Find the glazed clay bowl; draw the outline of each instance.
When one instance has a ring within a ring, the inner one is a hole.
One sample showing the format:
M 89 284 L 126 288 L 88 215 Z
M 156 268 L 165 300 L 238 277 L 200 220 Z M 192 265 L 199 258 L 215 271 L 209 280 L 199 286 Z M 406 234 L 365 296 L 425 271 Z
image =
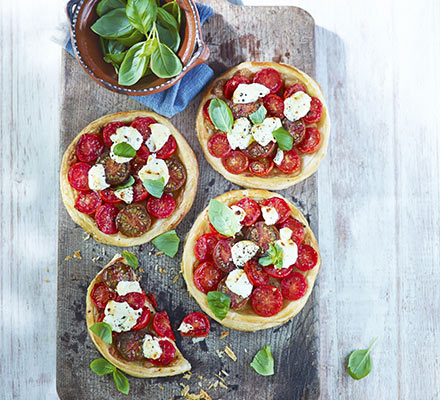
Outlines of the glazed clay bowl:
M 183 66 L 182 72 L 175 77 L 167 79 L 159 78 L 151 74 L 143 78 L 133 86 L 122 86 L 118 84 L 118 78 L 112 65 L 105 62 L 99 38 L 90 28 L 98 18 L 96 7 L 100 0 L 70 0 L 67 5 L 66 10 L 70 23 L 72 47 L 79 63 L 92 79 L 102 86 L 115 92 L 135 96 L 143 96 L 160 92 L 172 86 L 194 67 L 204 62 L 208 59 L 210 51 L 203 41 L 201 33 L 201 26 L 197 8 L 192 0 L 178 0 L 182 13 L 182 19 L 180 33 L 182 40 L 178 55 L 182 62 Z

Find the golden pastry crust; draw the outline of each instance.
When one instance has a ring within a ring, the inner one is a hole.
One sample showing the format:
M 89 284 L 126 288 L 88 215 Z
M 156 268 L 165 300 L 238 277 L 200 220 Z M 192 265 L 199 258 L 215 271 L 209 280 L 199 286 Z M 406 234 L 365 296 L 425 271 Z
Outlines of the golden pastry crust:
M 97 241 L 106 244 L 123 247 L 136 246 L 150 241 L 157 236 L 176 227 L 191 208 L 197 191 L 199 172 L 197 159 L 193 151 L 180 132 L 173 126 L 169 120 L 153 112 L 143 111 L 133 111 L 110 114 L 102 117 L 94 121 L 84 128 L 75 138 L 64 153 L 60 171 L 60 186 L 63 202 L 73 221 L 79 225 Z M 77 210 L 74 206 L 78 191 L 70 186 L 68 179 L 68 172 L 70 167 L 75 161 L 75 154 L 76 144 L 81 136 L 86 133 L 97 133 L 103 127 L 111 122 L 118 121 L 129 123 L 139 117 L 150 117 L 169 128 L 177 143 L 176 154 L 186 169 L 187 176 L 185 184 L 175 197 L 176 208 L 172 215 L 166 219 L 156 219 L 146 233 L 138 237 L 127 237 L 119 232 L 113 235 L 105 234 L 98 229 L 94 218 Z
M 244 62 L 227 71 L 215 80 L 209 88 L 202 99 L 198 111 L 196 121 L 196 127 L 197 135 L 206 158 L 213 168 L 221 174 L 228 180 L 244 187 L 251 188 L 274 190 L 279 190 L 287 188 L 300 182 L 312 175 L 318 168 L 327 151 L 330 132 L 330 120 L 327 109 L 324 96 L 319 86 L 313 78 L 301 71 L 290 65 L 270 62 Z M 300 82 L 306 86 L 308 94 L 319 99 L 323 105 L 323 109 L 321 118 L 319 123 L 309 125 L 316 126 L 320 132 L 322 137 L 322 142 L 320 147 L 316 152 L 309 154 L 304 154 L 300 153 L 301 163 L 301 168 L 296 174 L 286 174 L 280 171 L 275 168 L 267 177 L 259 177 L 252 174 L 248 171 L 241 174 L 231 174 L 224 167 L 220 159 L 213 156 L 209 153 L 207 144 L 209 139 L 212 135 L 212 125 L 203 117 L 203 105 L 211 98 L 216 97 L 212 92 L 214 88 L 223 81 L 225 82 L 231 78 L 241 70 L 248 70 L 255 73 L 264 68 L 272 68 L 278 71 L 287 86 Z
M 117 253 L 112 260 L 100 271 L 90 284 L 87 291 L 86 308 L 86 316 L 87 330 L 91 339 L 102 356 L 115 366 L 124 372 L 135 377 L 148 378 L 154 378 L 159 377 L 172 376 L 184 373 L 191 369 L 190 363 L 184 358 L 182 354 L 176 346 L 176 356 L 172 363 L 165 366 L 155 366 L 147 361 L 127 361 L 113 355 L 111 351 L 112 346 L 106 343 L 88 329 L 97 321 L 98 315 L 98 310 L 91 299 L 90 295 L 93 287 L 95 284 L 99 274 L 107 267 L 118 261 L 125 262 L 125 260 Z M 152 305 L 148 303 L 152 316 L 156 313 Z
M 187 288 L 190 294 L 197 302 L 204 312 L 221 324 L 229 328 L 244 331 L 255 331 L 269 328 L 283 324 L 298 314 L 304 306 L 313 289 L 314 284 L 322 263 L 317 241 L 305 218 L 299 210 L 288 200 L 281 195 L 264 190 L 237 190 L 228 192 L 217 197 L 215 199 L 229 206 L 244 198 L 248 197 L 256 201 L 261 201 L 273 197 L 278 197 L 284 199 L 290 207 L 293 217 L 305 225 L 305 236 L 304 243 L 308 244 L 314 248 L 318 254 L 318 261 L 316 266 L 311 270 L 302 272 L 306 279 L 308 284 L 307 290 L 304 296 L 300 299 L 295 301 L 291 301 L 284 299 L 282 310 L 276 315 L 271 317 L 262 317 L 257 315 L 253 310 L 249 302 L 242 310 L 230 310 L 224 320 L 219 320 L 213 313 L 209 307 L 207 301 L 207 296 L 196 287 L 194 283 L 193 276 L 194 267 L 198 262 L 194 254 L 194 248 L 197 240 L 202 234 L 211 232 L 209 226 L 208 211 L 208 207 L 203 210 L 196 220 L 185 241 L 184 249 L 181 266 L 182 273 L 187 285 Z

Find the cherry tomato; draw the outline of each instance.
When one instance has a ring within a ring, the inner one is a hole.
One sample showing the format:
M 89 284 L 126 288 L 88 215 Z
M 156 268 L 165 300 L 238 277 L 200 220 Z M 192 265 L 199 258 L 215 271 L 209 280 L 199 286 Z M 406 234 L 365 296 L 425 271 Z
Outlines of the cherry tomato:
M 312 97 L 311 103 L 310 110 L 304 117 L 304 121 L 308 124 L 315 123 L 319 121 L 321 117 L 323 108 L 322 102 L 317 98 L 316 97 Z
M 272 68 L 266 68 L 257 72 L 253 79 L 253 83 L 258 83 L 263 85 L 270 89 L 271 93 L 277 93 L 281 88 L 282 84 L 282 80 L 281 76 L 278 71 Z
M 135 178 L 135 182 L 133 186 L 133 202 L 139 202 L 144 200 L 148 198 L 149 194 L 147 190 L 145 188 L 142 182 L 139 178 Z
M 101 275 L 103 280 L 107 286 L 113 289 L 116 289 L 118 283 L 122 281 L 134 281 L 134 276 L 133 269 L 129 266 L 118 259 L 114 264 L 109 266 L 104 269 Z
M 156 313 L 153 318 L 152 327 L 158 336 L 162 337 L 166 337 L 174 341 L 176 339 L 175 338 L 168 315 L 166 311 L 163 311 Z
M 285 99 L 291 96 L 295 93 L 299 91 L 304 91 L 302 92 L 307 93 L 306 88 L 302 83 L 297 83 L 293 85 L 286 88 L 283 95 L 284 99 Z
M 140 317 L 138 319 L 136 325 L 130 330 L 140 330 L 146 327 L 147 326 L 151 316 L 151 312 L 149 308 L 145 306 L 142 309 L 142 313 Z
M 297 145 L 297 149 L 303 153 L 312 153 L 316 151 L 319 147 L 321 143 L 321 135 L 318 129 L 314 127 L 307 127 L 306 130 L 305 135 L 302 141 Z
M 285 117 L 282 121 L 282 123 L 283 127 L 290 133 L 293 138 L 293 145 L 296 145 L 302 141 L 305 135 L 306 130 L 306 126 L 302 118 L 298 120 L 294 121 L 291 121 L 286 118 Z
M 184 184 L 186 180 L 186 172 L 185 168 L 181 162 L 176 159 L 177 158 L 172 157 L 165 160 L 168 170 L 169 174 L 169 178 L 167 183 L 164 189 L 165 192 L 173 192 L 179 190 Z
M 275 149 L 276 145 L 275 142 L 271 142 L 265 146 L 262 146 L 256 142 L 252 142 L 247 148 L 243 150 L 243 152 L 247 157 L 251 159 L 256 160 L 262 159 L 271 155 Z
M 116 218 L 119 211 L 114 205 L 106 203 L 102 204 L 97 210 L 95 215 L 95 219 L 98 229 L 104 233 L 109 234 L 116 234 L 118 231 L 116 225 Z
M 232 150 L 226 135 L 224 134 L 218 134 L 211 137 L 208 142 L 208 150 L 211 155 L 218 158 L 221 158 L 229 154 Z
M 116 301 L 122 303 L 122 302 L 126 302 L 134 309 L 139 309 L 144 307 L 145 306 L 146 296 L 144 293 L 134 292 L 130 292 L 132 293 L 127 293 L 126 295 L 120 296 L 117 297 Z
M 122 202 L 122 200 L 115 196 L 117 195 L 114 194 L 114 190 L 110 188 L 109 188 L 102 190 L 98 191 L 98 193 L 101 198 L 103 202 L 113 204 L 117 204 Z
M 218 241 L 217 236 L 213 233 L 209 233 L 203 235 L 199 237 L 195 245 L 194 249 L 194 253 L 196 257 L 199 261 L 208 261 L 212 260 L 214 248 Z
M 216 289 L 223 276 L 222 272 L 211 262 L 205 262 L 196 267 L 194 271 L 193 281 L 196 287 L 205 294 Z
M 149 360 L 153 365 L 162 366 L 167 365 L 172 362 L 174 358 L 176 353 L 176 349 L 173 343 L 168 340 L 159 340 L 159 344 L 161 348 L 162 352 L 161 356 L 157 359 L 155 360 L 149 359 Z
M 308 285 L 306 279 L 301 273 L 297 272 L 293 272 L 287 277 L 281 280 L 281 291 L 282 295 L 285 299 L 292 300 L 297 300 L 304 296 L 307 290 Z
M 141 134 L 144 142 L 148 139 L 151 134 L 151 130 L 149 126 L 152 124 L 157 123 L 157 121 L 151 118 L 147 117 L 138 117 L 140 118 L 136 118 L 131 124 L 131 128 L 132 127 L 138 130 Z
M 90 134 L 86 133 L 81 136 L 77 143 L 76 148 L 76 152 L 77 158 L 81 161 L 85 162 L 89 162 L 96 161 L 103 151 L 105 147 L 103 141 L 100 136 L 94 134 Z
M 85 214 L 89 215 L 93 215 L 101 204 L 102 204 L 102 200 L 98 193 L 94 192 L 79 192 L 74 206 L 77 210 Z
M 303 271 L 307 271 L 313 269 L 316 265 L 318 261 L 318 253 L 310 246 L 306 244 L 301 244 L 298 249 L 298 258 L 295 265 L 299 270 Z
M 224 272 L 229 272 L 236 268 L 232 260 L 231 249 L 232 244 L 231 240 L 225 239 L 218 241 L 214 248 L 213 255 L 214 264 L 218 268 Z
M 292 265 L 287 268 L 283 268 L 279 269 L 277 268 L 273 265 L 269 265 L 264 267 L 265 272 L 269 275 L 274 278 L 281 279 L 287 277 L 292 271 L 294 267 L 294 265 Z
M 253 286 L 259 286 L 266 285 L 269 281 L 269 276 L 256 259 L 252 259 L 246 263 L 244 267 L 244 270 L 249 280 Z
M 158 307 L 156 296 L 154 293 L 150 292 L 147 296 L 148 300 L 155 309 L 159 308 Z
M 189 324 L 194 328 L 186 332 L 180 331 L 181 335 L 187 337 L 204 337 L 208 336 L 210 328 L 210 323 L 208 318 L 205 314 L 198 312 L 194 312 L 189 314 L 183 319 L 182 323 Z
M 223 165 L 229 173 L 234 174 L 239 174 L 244 172 L 248 169 L 249 161 L 246 155 L 240 151 L 236 150 L 229 153 L 229 154 L 222 158 Z
M 124 122 L 116 121 L 115 122 L 111 122 L 107 125 L 104 128 L 102 133 L 103 135 L 103 139 L 107 147 L 111 147 L 113 143 L 110 137 L 115 134 L 117 129 L 121 127 L 125 126 Z
M 279 225 L 279 229 L 284 228 L 288 228 L 292 230 L 292 234 L 291 237 L 294 242 L 299 246 L 303 241 L 305 236 L 305 228 L 303 224 L 297 220 L 291 217 L 290 217 L 285 221 Z
M 262 204 L 262 206 L 272 207 L 275 208 L 279 216 L 279 218 L 276 224 L 280 224 L 286 220 L 290 216 L 291 212 L 291 210 L 289 206 L 286 202 L 286 201 L 278 197 L 271 197 L 273 198 L 266 199 Z
M 159 219 L 163 219 L 168 217 L 174 212 L 176 205 L 175 201 L 172 195 L 168 193 L 164 193 L 161 198 L 155 198 L 157 197 L 150 196 L 147 201 L 147 209 L 150 214 L 154 217 Z
M 212 121 L 209 114 L 209 106 L 212 100 L 213 99 L 208 99 L 210 100 L 206 101 L 203 107 L 203 115 L 205 119 L 207 119 L 212 125 Z
M 105 284 L 106 283 L 101 282 L 94 285 L 93 287 L 90 295 L 93 302 L 97 308 L 101 309 L 105 309 L 106 305 L 110 300 L 114 300 L 116 298 L 116 294 L 109 289 Z
M 263 104 L 267 111 L 267 117 L 272 117 L 283 118 L 284 116 L 284 103 L 283 99 L 279 96 L 273 93 L 269 94 L 263 98 Z
M 246 238 L 252 241 L 260 247 L 260 254 L 262 254 L 269 249 L 269 245 L 279 238 L 279 232 L 277 228 L 273 225 L 266 225 L 264 221 L 258 221 L 253 225 L 249 227 L 246 234 Z
M 300 169 L 301 165 L 300 157 L 299 156 L 295 149 L 292 146 L 292 149 L 288 151 L 284 151 L 284 154 L 282 162 L 278 165 L 277 166 L 280 170 L 286 173 L 292 173 L 297 171 Z
M 260 160 L 254 160 L 250 162 L 249 167 L 250 172 L 254 175 L 259 176 L 261 177 L 266 176 L 272 171 L 274 167 L 274 163 L 272 159 L 273 158 L 268 157 Z
M 224 95 L 226 99 L 231 100 L 234 93 L 239 84 L 249 84 L 250 80 L 248 78 L 238 75 L 234 75 L 231 79 L 227 81 L 224 87 Z
M 273 316 L 279 313 L 283 306 L 283 298 L 281 292 L 275 287 L 268 285 L 263 285 L 255 288 L 252 294 L 251 299 L 251 303 L 254 310 L 256 314 L 260 316 L 267 317 Z
M 79 162 L 74 164 L 69 168 L 68 175 L 68 180 L 71 186 L 75 189 L 79 191 L 89 191 L 90 189 L 88 183 L 88 173 L 92 166 L 84 162 Z
M 237 294 L 231 291 L 226 285 L 226 281 L 227 277 L 224 277 L 220 282 L 217 287 L 217 291 L 221 292 L 225 294 L 230 297 L 231 301 L 230 306 L 231 309 L 233 309 L 237 310 L 243 308 L 247 303 L 250 298 L 250 294 L 248 297 L 244 297 Z
M 251 226 L 257 221 L 261 214 L 261 210 L 260 207 L 257 202 L 256 203 L 253 199 L 247 198 L 243 198 L 235 205 L 241 208 L 246 212 L 246 216 L 245 217 L 241 223 L 245 226 Z
M 166 159 L 170 157 L 174 154 L 177 148 L 177 143 L 174 137 L 171 135 L 161 149 L 156 153 L 156 157 L 160 159 Z

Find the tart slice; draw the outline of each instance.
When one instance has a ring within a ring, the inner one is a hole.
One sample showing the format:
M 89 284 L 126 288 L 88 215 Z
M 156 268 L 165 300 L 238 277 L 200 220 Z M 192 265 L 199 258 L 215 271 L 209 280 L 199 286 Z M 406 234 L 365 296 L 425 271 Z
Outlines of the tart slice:
M 310 76 L 290 65 L 267 62 L 244 62 L 226 72 L 215 80 L 202 99 L 198 112 L 196 122 L 197 135 L 208 162 L 229 181 L 247 187 L 274 190 L 284 189 L 305 179 L 315 172 L 326 153 L 330 131 L 330 121 L 323 94 L 319 86 Z
M 299 313 L 306 303 L 312 291 L 321 263 L 317 241 L 306 220 L 299 210 L 288 200 L 277 194 L 263 190 L 239 190 L 226 193 L 211 201 L 209 206 L 198 216 L 186 239 L 182 261 L 182 271 L 189 293 L 209 316 L 228 328 L 246 331 L 254 331 L 268 328 L 283 324 Z
M 148 242 L 160 234 L 175 228 L 191 207 L 197 190 L 198 178 L 198 164 L 194 153 L 184 138 L 167 119 L 153 112 L 135 111 L 106 115 L 91 123 L 81 131 L 68 147 L 63 157 L 60 174 L 60 183 L 63 202 L 72 219 L 96 240 L 102 243 L 119 246 L 133 246 Z
M 124 258 L 117 254 L 106 267 L 101 270 L 91 283 L 88 289 L 86 303 L 86 321 L 89 334 L 93 342 L 104 358 L 121 370 L 132 376 L 148 378 L 171 376 L 180 374 L 190 370 L 191 366 L 176 346 L 174 334 L 166 311 L 157 312 L 155 308 L 155 300 L 149 298 L 140 286 L 134 271 L 126 262 Z M 91 330 L 92 325 L 103 321 L 110 326 L 112 331 L 112 343 L 109 344 Z

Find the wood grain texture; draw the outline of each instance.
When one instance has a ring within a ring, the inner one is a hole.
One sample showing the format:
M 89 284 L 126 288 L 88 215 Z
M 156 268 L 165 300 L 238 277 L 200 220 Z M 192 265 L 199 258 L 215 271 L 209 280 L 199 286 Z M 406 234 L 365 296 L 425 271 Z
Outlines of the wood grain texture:
M 212 321 L 212 334 L 203 342 L 194 345 L 190 340 L 178 338 L 177 342 L 185 356 L 193 365 L 192 378 L 188 381 L 180 377 L 150 380 L 130 378 L 130 393 L 136 397 L 148 391 L 150 397 L 158 400 L 178 396 L 181 390 L 178 383 L 189 384 L 192 392 L 199 392 L 198 381 L 206 389 L 218 379 L 214 376 L 224 369 L 229 375 L 226 379 L 228 389 L 219 387 L 208 390 L 213 399 L 228 398 L 241 399 L 260 398 L 277 400 L 316 399 L 319 393 L 317 323 L 316 288 L 302 312 L 290 322 L 280 327 L 256 333 L 231 332 L 226 339 L 219 339 L 220 333 L 226 329 Z M 97 272 L 113 256 L 116 249 L 98 244 L 91 239 L 84 241 L 82 228 L 74 225 L 60 204 L 59 235 L 59 249 L 57 371 L 57 387 L 60 397 L 65 400 L 78 399 L 124 398 L 115 389 L 111 379 L 94 375 L 88 367 L 89 362 L 100 356 L 87 335 L 84 322 L 86 288 Z M 309 15 L 294 7 L 261 9 L 234 7 L 220 0 L 209 0 L 205 3 L 213 6 L 215 15 L 204 25 L 205 39 L 212 52 L 209 64 L 219 73 L 245 60 L 273 60 L 291 63 L 310 74 L 314 75 L 314 24 Z M 139 104 L 127 97 L 112 93 L 96 85 L 81 71 L 75 60 L 67 55 L 63 57 L 64 77 L 60 148 L 61 154 L 79 130 L 90 121 L 106 113 L 142 108 Z M 154 256 L 154 246 L 147 244 L 133 249 L 145 271 L 142 277 L 142 286 L 158 294 L 159 309 L 168 309 L 174 330 L 186 314 L 199 309 L 195 301 L 189 297 L 181 277 L 175 285 L 171 280 L 178 274 L 181 250 L 173 260 L 165 256 Z M 195 218 L 213 197 L 238 187 L 226 181 L 207 164 L 194 131 L 196 111 L 200 100 L 200 95 L 185 111 L 171 120 L 185 136 L 197 154 L 200 165 L 200 186 L 194 206 L 176 230 L 183 239 Z M 282 192 L 296 204 L 310 221 L 313 229 L 317 229 L 316 179 L 313 177 L 305 182 Z M 254 354 L 266 344 L 272 344 L 277 374 L 263 380 L 249 366 Z M 226 344 L 237 354 L 238 361 L 234 362 L 224 354 L 220 359 L 215 350 L 223 350 Z M 64 259 L 79 249 L 83 259 Z M 273 34 L 273 27 L 279 24 L 283 26 L 279 36 Z M 100 255 L 103 248 L 106 254 L 94 264 L 92 258 Z M 288 27 L 292 22 L 298 28 L 293 33 Z M 243 25 L 247 25 L 247 33 L 241 33 Z M 158 272 L 162 267 L 166 274 Z M 200 382 L 198 375 L 204 376 Z

